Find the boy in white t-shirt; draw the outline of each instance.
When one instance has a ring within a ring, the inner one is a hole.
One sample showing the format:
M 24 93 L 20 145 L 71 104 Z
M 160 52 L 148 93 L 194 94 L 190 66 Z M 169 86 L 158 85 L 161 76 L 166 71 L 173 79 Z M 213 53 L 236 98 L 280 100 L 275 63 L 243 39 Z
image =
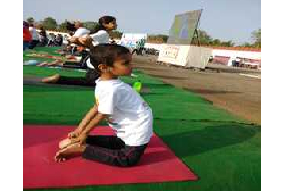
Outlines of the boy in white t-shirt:
M 129 50 L 127 48 L 114 44 L 104 44 L 96 47 L 91 50 L 91 62 L 99 73 L 101 78 L 96 81 L 95 94 L 96 104 L 90 110 L 82 120 L 76 130 L 68 134 L 69 138 L 61 142 L 59 146 L 61 149 L 56 153 L 55 160 L 60 162 L 76 155 L 80 155 L 87 159 L 94 160 L 106 164 L 126 167 L 136 165 L 143 154 L 152 135 L 153 131 L 152 127 L 153 121 L 152 110 L 148 105 L 132 87 L 118 79 L 118 76 L 130 75 L 132 71 L 131 61 L 132 57 Z M 105 118 L 116 134 L 112 136 L 96 135 L 89 135 L 89 132 Z

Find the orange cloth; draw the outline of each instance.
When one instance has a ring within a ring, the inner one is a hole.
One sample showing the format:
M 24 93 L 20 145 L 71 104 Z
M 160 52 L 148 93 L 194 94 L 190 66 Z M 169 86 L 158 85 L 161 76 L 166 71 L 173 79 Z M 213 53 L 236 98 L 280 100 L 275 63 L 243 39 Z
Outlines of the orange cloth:
M 78 47 L 77 48 L 78 51 L 82 51 L 86 48 L 80 46 Z
M 23 29 L 23 41 L 31 42 L 30 41 L 32 40 L 32 36 L 29 30 L 27 29 Z

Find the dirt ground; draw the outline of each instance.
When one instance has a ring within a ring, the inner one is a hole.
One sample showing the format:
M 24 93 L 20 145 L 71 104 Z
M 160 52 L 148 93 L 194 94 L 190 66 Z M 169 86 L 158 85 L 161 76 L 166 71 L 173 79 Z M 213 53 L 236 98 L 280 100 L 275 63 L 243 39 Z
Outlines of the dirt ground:
M 215 106 L 225 109 L 233 114 L 248 120 L 253 123 L 261 124 L 261 88 L 260 71 L 248 69 L 236 69 L 229 67 L 210 65 L 210 67 L 215 69 L 206 69 L 205 71 L 197 72 L 187 69 L 166 66 L 164 65 L 157 65 L 156 62 L 157 57 L 151 56 L 134 56 L 133 61 L 134 67 L 138 68 L 145 73 L 159 78 L 164 82 L 186 90 L 198 93 L 207 100 L 212 101 Z M 258 76 L 260 78 L 255 78 L 243 75 L 239 73 L 249 75 L 247 74 Z M 216 69 L 216 68 L 218 68 L 218 73 Z

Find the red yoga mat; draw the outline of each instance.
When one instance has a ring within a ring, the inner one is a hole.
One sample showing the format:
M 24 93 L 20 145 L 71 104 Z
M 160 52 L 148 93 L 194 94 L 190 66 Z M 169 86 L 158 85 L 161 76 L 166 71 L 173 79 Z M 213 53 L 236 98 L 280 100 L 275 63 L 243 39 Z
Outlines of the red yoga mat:
M 153 135 L 149 144 L 145 152 L 137 166 L 131 167 L 115 167 L 99 163 L 79 157 L 68 160 L 62 163 L 56 163 L 53 158 L 58 148 L 58 142 L 66 137 L 67 133 L 74 130 L 75 126 L 34 125 L 23 125 L 23 139 L 23 185 L 24 189 L 44 188 L 58 188 L 91 185 L 103 185 L 116 184 L 161 182 L 197 180 L 197 176 L 192 173 L 187 166 L 184 165 L 158 136 Z M 113 133 L 110 127 L 102 126 L 95 128 L 92 134 L 99 134 L 108 135 Z

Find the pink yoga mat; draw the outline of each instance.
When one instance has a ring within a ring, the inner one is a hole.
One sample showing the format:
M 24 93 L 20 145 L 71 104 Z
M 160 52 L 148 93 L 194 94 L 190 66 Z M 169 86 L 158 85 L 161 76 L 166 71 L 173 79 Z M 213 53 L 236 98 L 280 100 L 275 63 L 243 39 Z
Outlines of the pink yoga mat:
M 120 167 L 115 167 L 88 160 L 81 157 L 74 158 L 61 163 L 56 163 L 53 158 L 58 148 L 58 142 L 66 137 L 67 133 L 74 129 L 74 126 L 40 125 L 24 125 L 23 164 L 23 185 L 24 189 L 43 188 L 57 188 L 94 185 L 124 184 L 133 183 L 169 182 L 170 181 L 184 181 L 197 180 L 197 176 L 194 175 L 187 166 L 182 163 L 159 137 L 154 134 L 145 152 L 137 166 L 124 168 Z M 111 128 L 104 126 L 99 126 L 91 133 L 105 135 L 112 134 Z

